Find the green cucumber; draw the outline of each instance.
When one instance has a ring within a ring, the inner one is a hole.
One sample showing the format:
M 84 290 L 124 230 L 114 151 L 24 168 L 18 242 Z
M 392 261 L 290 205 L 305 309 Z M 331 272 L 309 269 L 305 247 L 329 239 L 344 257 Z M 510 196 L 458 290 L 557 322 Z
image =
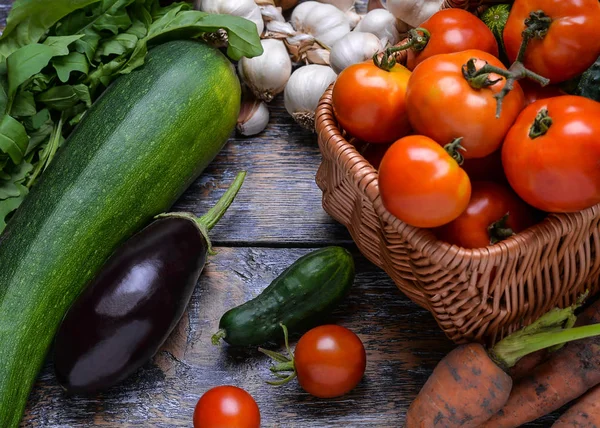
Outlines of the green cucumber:
M 576 87 L 575 94 L 600 102 L 600 56 L 593 65 L 587 70 L 583 73 Z
M 498 44 L 500 55 L 500 59 L 506 64 L 508 64 L 508 59 L 503 38 L 503 32 L 509 17 L 511 6 L 510 4 L 498 4 L 490 7 L 484 11 L 480 17 L 481 20 L 486 24 L 493 34 Z
M 330 312 L 337 303 L 347 294 L 353 283 L 355 270 L 352 256 L 348 251 L 340 247 L 327 247 L 310 253 L 300 258 L 275 279 L 259 296 L 225 313 L 219 322 L 219 330 L 212 338 L 215 345 L 222 339 L 233 346 L 257 346 L 282 336 L 281 322 L 292 331 L 308 326 Z
M 116 80 L 94 104 L 11 220 L 0 241 L 0 428 L 18 427 L 32 385 L 36 378 L 62 318 L 74 300 L 118 245 L 146 225 L 154 216 L 167 210 L 219 152 L 234 129 L 240 107 L 241 89 L 232 65 L 219 51 L 204 44 L 190 41 L 174 41 L 157 46 L 151 50 L 143 67 Z

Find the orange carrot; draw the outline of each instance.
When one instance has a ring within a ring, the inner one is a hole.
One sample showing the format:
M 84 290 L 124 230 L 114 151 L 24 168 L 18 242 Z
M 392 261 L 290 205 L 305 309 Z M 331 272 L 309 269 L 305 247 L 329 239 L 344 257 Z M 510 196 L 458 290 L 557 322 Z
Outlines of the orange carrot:
M 552 428 L 600 428 L 600 386 L 596 386 L 585 394 L 558 419 L 552 426 Z
M 569 343 L 551 355 L 548 360 L 537 367 L 528 375 L 515 384 L 508 400 L 500 412 L 489 419 L 482 427 L 495 428 L 517 427 L 534 420 L 557 409 L 582 395 L 589 389 L 600 384 L 600 337 L 590 337 L 584 340 L 579 340 Z M 584 323 L 600 323 L 600 301 L 597 301 L 584 312 L 578 321 Z M 563 331 L 554 334 L 557 336 L 583 329 L 593 330 L 600 324 L 594 324 Z
M 544 349 L 527 355 L 518 361 L 516 365 L 509 369 L 509 374 L 513 380 L 515 382 L 530 374 L 532 370 L 544 361 L 545 361 L 548 355 L 548 351 Z
M 574 311 L 580 304 L 564 309 L 553 309 L 532 324 L 510 335 L 488 350 L 477 344 L 462 345 L 450 352 L 437 366 L 407 412 L 406 428 L 449 428 L 458 427 L 465 428 L 482 426 L 504 406 L 511 395 L 512 379 L 507 373 L 523 356 L 568 342 L 600 334 L 600 324 L 572 328 L 575 320 Z M 500 425 L 489 424 L 484 426 L 500 427 Z M 598 364 L 600 368 L 600 352 L 598 352 Z

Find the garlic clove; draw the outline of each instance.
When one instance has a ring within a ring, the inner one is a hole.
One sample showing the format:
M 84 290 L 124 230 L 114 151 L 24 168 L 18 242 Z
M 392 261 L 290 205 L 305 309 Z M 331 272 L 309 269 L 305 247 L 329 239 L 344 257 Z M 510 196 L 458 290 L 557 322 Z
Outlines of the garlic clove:
M 442 8 L 443 4 L 445 0 L 387 0 L 386 7 L 395 17 L 415 28 L 419 26 Z
M 290 23 L 284 22 L 274 21 L 270 21 L 266 23 L 266 31 L 264 35 L 265 38 L 286 39 L 286 38 L 294 36 L 296 33 Z
M 355 28 L 361 20 L 363 16 L 359 14 L 354 10 L 353 9 L 346 12 L 345 13 L 348 20 L 349 21 L 351 30 Z
M 260 6 L 261 13 L 264 21 L 268 23 L 268 22 L 275 21 L 282 23 L 286 22 L 284 17 L 283 17 L 281 8 L 269 5 L 267 6 Z
M 340 40 L 332 47 L 330 59 L 331 66 L 334 72 L 338 74 L 348 66 L 365 61 L 371 58 L 378 52 L 383 50 L 382 44 L 377 36 L 373 34 L 353 31 Z
M 332 82 L 336 81 L 337 75 L 329 66 L 312 64 L 301 67 L 295 71 L 290 78 L 284 92 L 284 101 L 285 107 L 288 112 L 294 119 L 298 123 L 303 127 L 314 132 L 314 127 L 315 111 L 323 94 Z
M 350 23 L 346 14 L 334 6 L 314 1 L 307 1 L 299 4 L 292 13 L 290 22 L 297 32 L 311 35 L 321 43 L 330 47 L 337 41 L 350 32 Z
M 307 51 L 305 57 L 305 61 L 309 63 L 309 64 L 330 65 L 330 51 L 326 49 L 320 48 L 315 49 L 311 49 Z
M 244 136 L 252 136 L 261 133 L 268 125 L 270 117 L 268 108 L 265 102 L 252 98 L 247 98 L 242 103 L 236 128 L 239 133 Z
M 266 102 L 270 102 L 275 96 L 283 91 L 290 77 L 292 68 L 291 60 L 285 45 L 281 40 L 271 39 L 263 39 L 261 42 L 264 52 L 261 56 L 250 58 L 243 57 L 238 63 L 238 71 L 240 76 L 256 97 Z
M 388 45 L 396 45 L 401 39 L 401 32 L 397 25 L 397 18 L 385 9 L 376 9 L 367 13 L 358 24 L 354 31 L 357 31 L 374 34 L 380 39 L 384 47 Z M 406 28 L 404 32 L 409 31 Z

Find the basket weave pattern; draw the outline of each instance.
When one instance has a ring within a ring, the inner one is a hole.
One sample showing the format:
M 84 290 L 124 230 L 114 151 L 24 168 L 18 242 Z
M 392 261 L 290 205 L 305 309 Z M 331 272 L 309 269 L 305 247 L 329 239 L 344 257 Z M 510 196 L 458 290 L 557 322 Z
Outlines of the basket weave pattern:
M 475 341 L 491 344 L 524 325 L 528 324 L 553 307 L 571 305 L 585 289 L 595 294 L 600 286 L 600 205 L 572 214 L 551 214 L 545 220 L 526 231 L 490 247 L 473 250 L 462 249 L 437 240 L 430 231 L 409 226 L 387 212 L 379 196 L 377 172 L 346 139 L 333 114 L 331 86 L 323 96 L 316 113 L 316 127 L 322 160 L 317 176 L 317 183 L 323 193 L 323 207 L 328 214 L 347 227 L 361 252 L 372 262 L 385 270 L 401 291 L 416 303 L 430 311 L 447 336 L 456 343 Z

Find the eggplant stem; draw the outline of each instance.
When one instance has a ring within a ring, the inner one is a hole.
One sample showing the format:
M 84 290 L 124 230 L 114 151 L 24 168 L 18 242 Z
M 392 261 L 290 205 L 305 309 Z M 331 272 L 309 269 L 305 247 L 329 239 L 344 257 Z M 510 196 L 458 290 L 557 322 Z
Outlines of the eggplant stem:
M 232 203 L 237 195 L 244 181 L 246 174 L 245 170 L 236 175 L 236 178 L 228 189 L 214 206 L 204 215 L 195 221 L 206 228 L 208 232 L 218 223 Z

